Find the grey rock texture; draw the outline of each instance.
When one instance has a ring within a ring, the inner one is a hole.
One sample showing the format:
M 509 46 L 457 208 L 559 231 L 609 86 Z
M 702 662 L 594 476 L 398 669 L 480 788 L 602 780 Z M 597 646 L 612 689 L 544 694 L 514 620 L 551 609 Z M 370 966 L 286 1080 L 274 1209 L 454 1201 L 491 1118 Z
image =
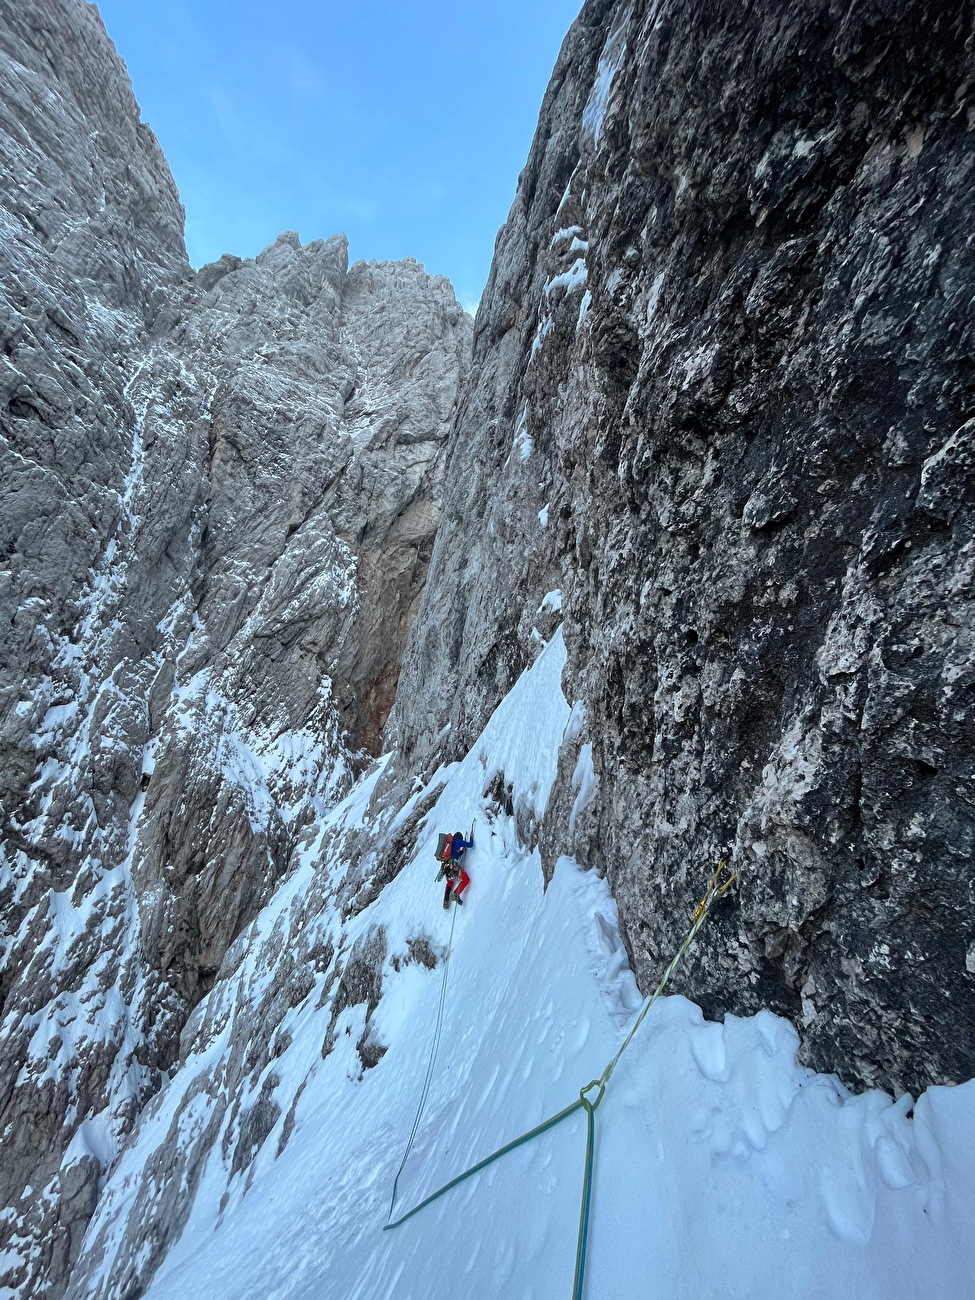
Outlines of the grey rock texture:
M 344 236 L 306 244 L 286 233 L 254 260 L 227 257 L 195 274 L 182 247 L 182 210 L 168 169 L 94 8 L 77 0 L 0 4 L 0 159 L 4 176 L 0 208 L 0 461 L 5 489 L 0 507 L 0 786 L 0 1117 L 1 1285 L 22 1296 L 60 1293 L 106 1172 L 144 1105 L 177 1059 L 181 1026 L 214 979 L 231 944 L 290 867 L 305 826 L 343 793 L 364 752 L 375 750 L 393 697 L 404 638 L 426 570 L 439 511 L 446 441 L 469 351 L 470 325 L 447 282 L 412 262 L 349 265 Z M 259 1107 L 244 1125 L 241 1151 L 262 1123 Z
M 154 999 L 125 951 L 138 952 L 138 918 L 131 889 L 115 869 L 126 853 L 130 804 L 139 785 L 141 742 L 134 762 L 114 743 L 120 727 L 146 727 L 128 686 L 127 661 L 152 634 L 135 612 L 126 630 L 114 621 L 139 469 L 130 386 L 137 364 L 191 275 L 182 244 L 182 209 L 155 140 L 140 120 L 125 73 L 107 42 L 96 11 L 83 3 L 3 5 L 0 23 L 0 164 L 3 176 L 0 248 L 0 466 L 4 487 L 0 516 L 0 901 L 3 913 L 0 988 L 0 1198 L 6 1210 L 0 1235 L 5 1251 L 1 1285 L 19 1293 L 44 1292 L 46 1279 L 63 1278 L 93 1208 L 104 1157 L 158 1077 L 159 1045 L 172 1037 L 174 1006 L 162 988 Z M 155 1042 L 145 1053 L 129 1031 L 134 1022 Z M 179 529 L 179 518 L 160 524 L 166 546 Z
M 118 468 L 131 457 L 132 423 L 125 387 L 140 345 L 190 274 L 182 242 L 182 208 L 154 138 L 141 122 L 124 72 L 106 39 L 95 11 L 84 3 L 5 5 L 0 33 L 4 94 L 0 110 L 0 165 L 3 173 L 2 248 L 0 400 L 4 494 L 0 581 L 0 693 L 4 716 L 4 761 L 0 776 L 0 798 L 22 789 L 34 768 L 29 719 L 10 715 L 25 674 L 44 672 L 51 657 L 45 628 L 63 628 L 94 564 L 119 526 Z
M 740 886 L 703 937 L 679 985 L 714 1014 L 772 1006 L 800 1026 L 804 1060 L 854 1083 L 910 1090 L 975 1074 L 973 811 L 973 501 L 971 356 L 972 8 L 969 3 L 815 4 L 608 3 L 588 2 L 565 41 L 476 322 L 473 374 L 447 472 L 464 490 L 444 519 L 404 667 L 392 727 L 402 755 L 387 781 L 463 752 L 536 648 L 560 599 L 569 661 L 564 688 L 579 703 L 544 826 L 534 829 L 548 862 L 567 849 L 610 877 L 634 966 L 645 990 L 684 935 L 693 906 L 720 854 L 733 849 Z M 439 615 L 454 604 L 467 613 L 456 625 Z M 504 774 L 489 774 L 500 799 Z
M 201 1176 L 221 1178 L 220 1217 L 234 1197 L 250 1192 L 258 1163 L 277 1159 L 290 1142 L 305 1089 L 324 1059 L 338 1051 L 357 1080 L 378 1063 L 386 1049 L 374 1030 L 373 1015 L 382 998 L 388 973 L 417 962 L 432 970 L 442 958 L 426 934 L 411 935 L 394 947 L 382 926 L 347 919 L 348 862 L 371 863 L 378 852 L 400 853 L 400 866 L 414 855 L 431 804 L 417 792 L 401 809 L 391 805 L 363 828 L 360 803 L 353 796 L 326 826 L 305 828 L 295 852 L 296 869 L 266 910 L 232 943 L 211 993 L 194 1009 L 183 1030 L 172 1085 L 149 1100 L 141 1119 L 136 1143 L 125 1150 L 100 1201 L 66 1293 L 71 1300 L 142 1295 L 186 1224 Z M 299 1071 L 293 1064 L 322 1010 L 323 1042 Z M 350 1197 L 374 1171 L 353 1167 L 342 1187 L 330 1187 L 324 1195 Z M 314 1121 L 342 1123 L 341 1115 L 325 1116 Z

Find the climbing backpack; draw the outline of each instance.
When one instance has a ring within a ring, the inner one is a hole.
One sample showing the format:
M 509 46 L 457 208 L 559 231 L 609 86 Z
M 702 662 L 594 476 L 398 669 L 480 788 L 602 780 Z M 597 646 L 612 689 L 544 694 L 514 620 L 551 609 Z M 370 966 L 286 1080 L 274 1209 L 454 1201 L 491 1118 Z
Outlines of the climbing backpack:
M 436 859 L 441 862 L 449 862 L 453 857 L 453 850 L 454 834 L 440 833 L 436 853 Z

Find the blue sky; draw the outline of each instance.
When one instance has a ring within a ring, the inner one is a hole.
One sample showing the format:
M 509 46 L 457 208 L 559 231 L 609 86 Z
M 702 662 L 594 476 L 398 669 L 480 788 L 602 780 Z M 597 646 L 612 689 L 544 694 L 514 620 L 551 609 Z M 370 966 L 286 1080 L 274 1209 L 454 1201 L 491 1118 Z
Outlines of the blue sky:
M 462 303 L 473 308 L 486 278 L 496 233 L 507 214 L 558 49 L 582 0 L 401 0 L 98 0 L 105 26 L 128 66 L 142 113 L 161 141 L 187 210 L 187 249 L 196 266 L 227 252 L 251 257 L 284 230 L 297 229 L 303 241 L 346 231 L 352 259 L 417 257 L 430 272 L 448 274 Z

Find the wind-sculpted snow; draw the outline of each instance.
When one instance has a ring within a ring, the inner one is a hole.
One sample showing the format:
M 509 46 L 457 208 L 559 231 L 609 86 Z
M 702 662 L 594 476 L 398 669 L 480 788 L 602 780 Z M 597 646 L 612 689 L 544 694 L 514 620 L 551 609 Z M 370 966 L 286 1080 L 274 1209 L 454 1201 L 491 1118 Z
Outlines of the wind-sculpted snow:
M 400 1213 L 482 1157 L 571 1102 L 614 1054 L 641 1004 L 605 880 L 562 857 L 546 890 L 539 855 L 519 834 L 519 808 L 543 818 L 580 722 L 559 689 L 565 648 L 558 633 L 503 701 L 465 759 L 441 770 L 401 808 L 385 804 L 379 785 L 388 763 L 382 759 L 301 843 L 296 870 L 234 945 L 215 986 L 187 1024 L 174 1078 L 148 1106 L 99 1203 L 69 1294 L 79 1300 L 144 1294 L 157 1300 L 180 1300 L 204 1285 L 214 1300 L 260 1295 L 268 1300 L 451 1300 L 459 1294 L 553 1297 L 571 1294 L 585 1132 L 581 1115 L 511 1154 L 392 1232 L 381 1231 L 432 1047 L 451 917 L 442 910 L 433 852 L 438 830 L 476 824 L 470 886 L 455 919 L 441 1044 L 426 1107 L 398 1189 Z M 975 1084 L 928 1090 L 915 1105 L 874 1092 L 852 1097 L 837 1081 L 795 1064 L 796 1031 L 770 1014 L 709 1024 L 695 1005 L 675 996 L 657 1004 L 623 1057 L 599 1109 L 588 1279 L 590 1295 L 769 1295 L 815 1300 L 830 1292 L 876 1300 L 968 1295 L 975 1284 L 975 1253 L 969 1228 L 975 1197 L 969 1158 L 975 1138 Z M 395 845 L 395 875 L 364 910 L 348 910 L 360 867 L 367 872 Z M 507 813 L 493 796 L 499 774 L 512 806 Z M 712 922 L 726 936 L 729 916 L 720 910 Z

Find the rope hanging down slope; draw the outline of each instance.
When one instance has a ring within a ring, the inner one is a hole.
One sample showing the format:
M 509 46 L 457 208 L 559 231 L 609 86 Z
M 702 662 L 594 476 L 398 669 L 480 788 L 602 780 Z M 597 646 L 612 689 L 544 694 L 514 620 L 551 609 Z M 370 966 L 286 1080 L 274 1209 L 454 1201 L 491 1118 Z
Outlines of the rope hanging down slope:
M 599 1077 L 581 1088 L 577 1100 L 539 1125 L 505 1145 L 454 1178 L 397 1219 L 384 1224 L 384 1232 L 398 1227 L 441 1196 L 510 1151 L 540 1135 L 580 1109 L 585 1110 L 587 1119 L 587 1143 L 573 1292 L 573 1300 L 582 1300 L 590 1213 L 595 1134 L 595 1113 L 618 1063 L 652 1006 L 663 991 L 709 914 L 714 903 L 729 891 L 738 873 L 730 873 L 723 859 L 719 864 L 694 914 L 688 933 L 669 964 L 654 991 L 646 1000 L 620 1048 Z M 398 1180 L 413 1145 L 427 1094 L 440 1039 L 450 950 L 448 946 L 434 1045 L 416 1117 L 407 1148 L 394 1182 L 388 1217 L 393 1214 Z M 596 1096 L 591 1101 L 587 1095 L 594 1090 Z M 451 943 L 453 934 L 453 921 L 451 927 Z
M 387 1219 L 391 1216 L 396 1199 L 398 1180 L 402 1173 L 413 1147 L 432 1079 L 442 1032 L 447 983 L 454 928 L 457 912 L 456 906 L 452 911 L 452 916 L 444 965 L 442 982 L 434 1038 L 429 1062 L 412 1128 L 404 1155 L 394 1180 Z

